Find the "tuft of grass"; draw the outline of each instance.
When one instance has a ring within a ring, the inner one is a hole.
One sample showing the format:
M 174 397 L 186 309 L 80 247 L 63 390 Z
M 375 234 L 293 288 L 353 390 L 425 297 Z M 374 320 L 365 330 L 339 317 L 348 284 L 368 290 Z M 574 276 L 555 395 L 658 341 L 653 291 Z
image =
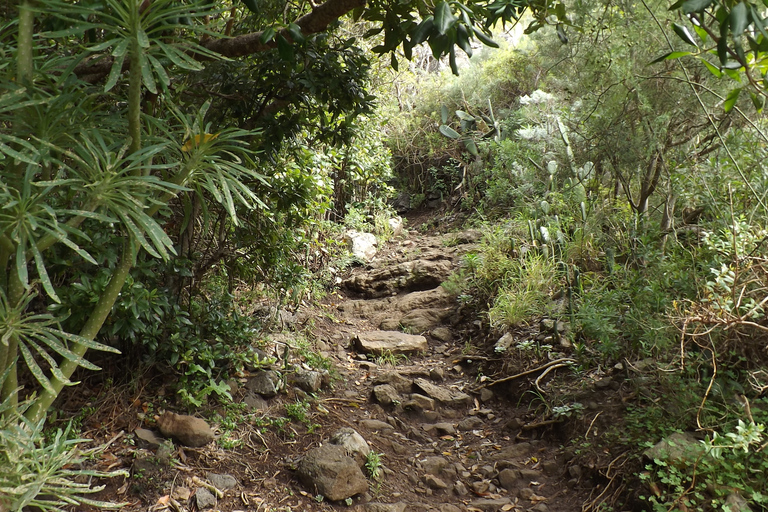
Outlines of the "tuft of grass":
M 557 267 L 553 260 L 539 256 L 530 256 L 522 259 L 513 261 L 508 271 L 489 312 L 489 320 L 494 327 L 508 328 L 526 322 L 532 317 L 544 313 L 551 294 L 557 282 Z

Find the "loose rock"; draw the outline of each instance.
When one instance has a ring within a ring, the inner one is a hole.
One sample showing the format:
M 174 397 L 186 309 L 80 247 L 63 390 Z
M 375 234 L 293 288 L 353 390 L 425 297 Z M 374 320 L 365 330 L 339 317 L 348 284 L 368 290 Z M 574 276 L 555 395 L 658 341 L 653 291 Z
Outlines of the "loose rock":
M 371 450 L 369 444 L 358 432 L 351 428 L 341 428 L 330 438 L 330 443 L 344 447 L 347 451 L 356 461 L 361 468 L 364 464 L 367 457 Z
M 141 428 L 137 428 L 134 432 L 136 436 L 137 440 L 137 447 L 147 449 L 153 450 L 162 445 L 163 439 L 157 436 L 155 432 L 151 430 Z
M 198 509 L 201 510 L 212 508 L 216 505 L 216 498 L 206 487 L 202 487 L 197 489 L 195 493 L 195 497 Z
M 469 416 L 458 423 L 457 427 L 459 431 L 469 431 L 479 429 L 483 426 L 484 422 L 482 419 L 476 416 Z
M 348 230 L 345 235 L 350 247 L 350 252 L 356 257 L 366 262 L 372 261 L 376 254 L 377 250 L 377 241 L 375 235 L 368 233 L 360 232 L 353 230 Z
M 227 490 L 235 488 L 237 485 L 237 480 L 233 476 L 226 474 L 209 473 L 207 475 L 208 480 L 215 488 L 222 490 Z
M 465 393 L 451 390 L 433 384 L 425 379 L 416 379 L 413 384 L 422 391 L 426 395 L 444 404 L 452 406 L 466 405 L 472 401 L 471 397 Z
M 430 474 L 426 474 L 423 478 L 424 481 L 427 486 L 433 489 L 439 490 L 446 489 L 449 485 L 441 479 L 434 475 Z
M 441 473 L 448 464 L 448 460 L 443 457 L 439 456 L 431 456 L 421 461 L 422 468 L 425 473 L 434 475 L 436 476 L 441 474 Z
M 310 450 L 302 459 L 297 467 L 297 475 L 300 481 L 314 493 L 320 494 L 332 501 L 342 500 L 368 491 L 368 483 L 356 461 L 347 455 L 346 449 L 339 445 L 327 444 Z
M 402 405 L 406 408 L 410 408 L 415 410 L 424 411 L 429 411 L 434 410 L 435 406 L 435 400 L 425 396 L 415 393 L 410 396 L 411 397 L 409 401 Z
M 308 393 L 315 393 L 323 386 L 323 376 L 321 372 L 301 368 L 297 368 L 291 377 L 290 382 Z
M 206 445 L 214 440 L 214 435 L 208 424 L 202 419 L 186 415 L 181 415 L 170 412 L 166 412 L 156 420 L 159 429 L 163 436 L 172 438 L 187 446 L 194 447 L 200 447 Z
M 373 387 L 373 396 L 377 402 L 383 405 L 391 405 L 401 402 L 401 398 L 396 389 L 392 386 L 388 384 L 384 384 Z
M 680 464 L 687 462 L 694 462 L 703 452 L 705 448 L 691 433 L 674 433 L 659 442 L 654 446 L 646 450 L 643 454 L 646 458 L 653 460 L 657 459 L 668 462 L 673 465 Z
M 496 512 L 501 510 L 505 505 L 509 505 L 513 502 L 508 498 L 500 498 L 496 499 L 486 499 L 471 501 L 470 506 L 485 512 Z
M 277 395 L 279 388 L 279 378 L 275 371 L 269 370 L 263 370 L 258 372 L 246 382 L 245 387 L 250 391 L 258 394 L 266 398 L 270 398 Z
M 359 351 L 376 355 L 380 355 L 386 352 L 393 354 L 406 354 L 416 352 L 426 351 L 428 345 L 425 337 L 416 335 L 411 335 L 395 331 L 371 331 L 358 334 L 355 339 L 355 344 Z
M 394 427 L 387 423 L 379 420 L 371 419 L 365 419 L 360 421 L 360 425 L 369 430 L 374 431 L 381 431 L 394 430 Z

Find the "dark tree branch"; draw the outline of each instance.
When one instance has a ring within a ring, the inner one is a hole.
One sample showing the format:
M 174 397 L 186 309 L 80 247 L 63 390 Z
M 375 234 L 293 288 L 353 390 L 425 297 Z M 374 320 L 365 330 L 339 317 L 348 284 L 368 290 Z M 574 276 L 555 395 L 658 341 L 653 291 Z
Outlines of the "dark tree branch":
M 305 35 L 322 32 L 332 23 L 345 14 L 357 8 L 365 6 L 365 0 L 329 0 L 316 7 L 309 13 L 301 17 L 296 23 Z M 261 42 L 262 31 L 226 39 L 213 39 L 201 44 L 207 49 L 228 57 L 239 57 L 256 53 L 276 47 L 276 43 L 274 39 L 266 44 Z M 291 40 L 286 29 L 280 32 L 286 39 Z

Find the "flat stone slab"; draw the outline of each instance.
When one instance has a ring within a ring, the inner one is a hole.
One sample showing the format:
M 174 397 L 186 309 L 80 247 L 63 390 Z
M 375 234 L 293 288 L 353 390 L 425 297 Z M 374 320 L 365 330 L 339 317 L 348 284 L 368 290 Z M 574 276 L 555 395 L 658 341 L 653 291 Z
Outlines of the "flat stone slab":
M 423 394 L 446 405 L 453 405 L 455 406 L 468 404 L 472 402 L 472 398 L 467 394 L 462 392 L 449 389 L 433 384 L 427 380 L 422 378 L 414 380 L 414 385 L 423 392 Z
M 370 331 L 357 334 L 354 340 L 356 348 L 365 353 L 376 355 L 381 355 L 385 353 L 396 354 L 405 354 L 426 351 L 428 347 L 427 340 L 424 336 L 407 334 L 396 331 Z

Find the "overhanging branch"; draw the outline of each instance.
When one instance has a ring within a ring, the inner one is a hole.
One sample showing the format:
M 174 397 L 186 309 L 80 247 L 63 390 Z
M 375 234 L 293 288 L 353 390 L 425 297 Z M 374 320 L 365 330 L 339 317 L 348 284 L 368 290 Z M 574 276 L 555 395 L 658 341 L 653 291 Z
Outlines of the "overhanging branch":
M 299 19 L 296 23 L 301 29 L 304 36 L 325 31 L 329 25 L 353 10 L 365 6 L 367 0 L 327 0 Z M 251 55 L 277 47 L 275 38 L 264 44 L 261 40 L 264 31 L 259 31 L 230 38 L 212 39 L 201 42 L 200 46 L 226 57 L 233 58 Z M 79 78 L 90 83 L 96 83 L 105 78 L 110 72 L 113 61 L 113 57 L 98 57 L 79 64 L 74 71 Z M 211 60 L 209 56 L 189 52 L 192 57 L 200 61 Z M 291 38 L 286 29 L 278 32 L 290 42 Z

